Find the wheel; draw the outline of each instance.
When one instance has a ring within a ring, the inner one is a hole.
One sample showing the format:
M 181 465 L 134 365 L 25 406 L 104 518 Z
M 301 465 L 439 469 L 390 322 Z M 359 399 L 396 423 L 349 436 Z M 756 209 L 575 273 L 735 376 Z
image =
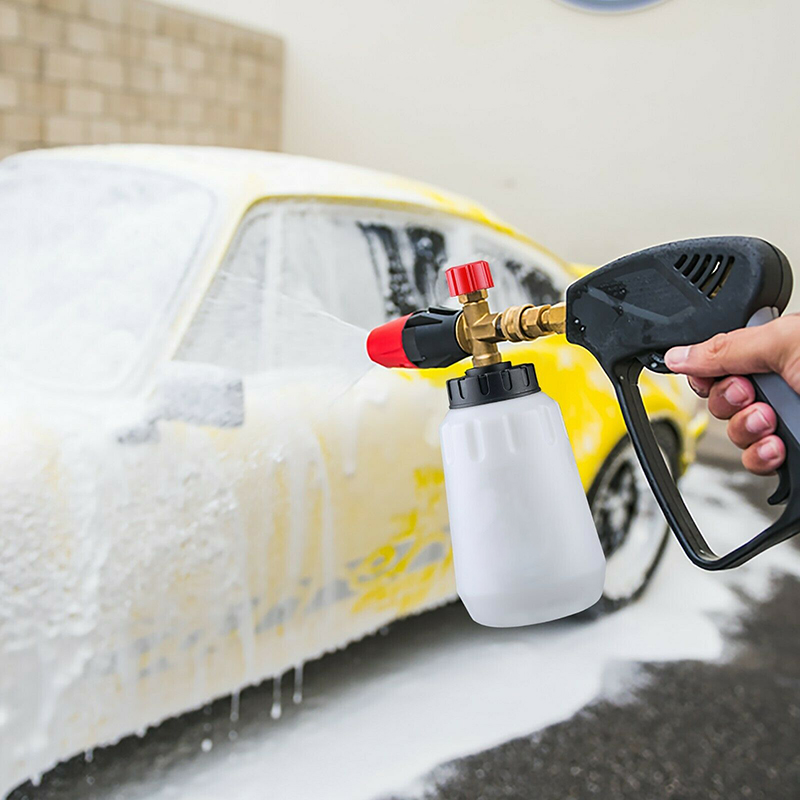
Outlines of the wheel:
M 669 528 L 647 482 L 628 435 L 615 446 L 601 468 L 588 493 L 588 499 L 598 533 L 607 561 L 606 576 L 603 597 L 583 614 L 594 617 L 617 610 L 638 597 L 644 590 L 651 579 L 662 557 L 669 534 Z M 679 453 L 678 439 L 670 427 L 662 423 L 653 426 L 660 449 L 673 475 L 677 473 Z

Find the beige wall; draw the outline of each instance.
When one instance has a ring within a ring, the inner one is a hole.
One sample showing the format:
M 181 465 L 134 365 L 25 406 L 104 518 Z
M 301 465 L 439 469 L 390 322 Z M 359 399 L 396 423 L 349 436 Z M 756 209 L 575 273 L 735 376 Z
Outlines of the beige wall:
M 183 5 L 270 29 L 283 36 L 287 45 L 284 149 L 386 169 L 434 182 L 476 197 L 568 258 L 597 263 L 626 251 L 670 238 L 725 232 L 743 232 L 770 237 L 800 264 L 800 225 L 796 224 L 800 178 L 797 140 L 800 126 L 800 58 L 797 54 L 800 6 L 796 0 L 670 0 L 646 11 L 616 16 L 589 15 L 549 0 L 228 0 L 223 9 L 216 0 L 173 0 Z
M 282 67 L 282 44 L 279 38 L 140 0 L 0 0 L 0 155 L 40 146 L 127 141 L 228 145 L 268 149 L 279 147 Z

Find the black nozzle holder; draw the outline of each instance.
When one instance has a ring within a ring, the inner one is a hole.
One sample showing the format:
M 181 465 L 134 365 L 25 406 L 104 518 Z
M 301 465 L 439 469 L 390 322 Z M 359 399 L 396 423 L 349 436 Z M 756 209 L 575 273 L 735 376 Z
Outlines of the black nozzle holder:
M 540 390 L 533 363 L 526 363 L 516 366 L 506 361 L 498 364 L 468 369 L 464 376 L 447 380 L 447 387 L 450 409 L 480 405 L 524 396 L 536 393 Z
M 411 314 L 404 326 L 402 334 L 402 346 L 408 359 L 419 369 L 447 367 L 470 355 L 459 346 L 456 329 L 462 311 L 439 307 L 431 307 Z

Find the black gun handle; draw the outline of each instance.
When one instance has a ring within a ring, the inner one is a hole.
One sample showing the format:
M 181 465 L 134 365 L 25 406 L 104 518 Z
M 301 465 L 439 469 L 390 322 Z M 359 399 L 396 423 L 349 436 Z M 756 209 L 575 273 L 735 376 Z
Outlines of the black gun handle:
M 754 374 L 749 377 L 754 386 L 757 400 L 771 405 L 776 413 L 777 421 L 776 434 L 783 440 L 787 450 L 787 461 L 778 469 L 779 483 L 775 491 L 768 501 L 772 505 L 788 502 L 793 488 L 800 488 L 796 475 L 793 483 L 788 456 L 790 449 L 797 450 L 800 445 L 800 396 L 786 382 L 782 377 L 774 373 L 769 374 Z
M 708 570 L 721 570 L 737 567 L 759 553 L 800 532 L 800 445 L 797 432 L 800 428 L 800 397 L 777 375 L 752 376 L 758 399 L 770 403 L 775 409 L 778 420 L 776 432 L 784 441 L 786 448 L 786 460 L 779 472 L 780 478 L 779 487 L 769 502 L 786 502 L 786 508 L 779 519 L 749 541 L 724 555 L 717 555 L 708 544 L 693 519 L 662 456 L 644 407 L 638 385 L 639 376 L 643 368 L 641 362 L 634 360 L 618 365 L 611 377 L 628 431 L 648 482 L 670 526 L 690 560 L 698 566 Z

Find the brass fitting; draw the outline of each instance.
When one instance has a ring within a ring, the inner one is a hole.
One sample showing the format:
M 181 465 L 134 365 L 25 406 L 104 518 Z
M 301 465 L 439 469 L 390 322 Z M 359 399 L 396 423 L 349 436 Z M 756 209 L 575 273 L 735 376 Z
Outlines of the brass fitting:
M 447 285 L 451 296 L 457 296 L 462 306 L 462 314 L 457 318 L 455 331 L 458 344 L 464 352 L 471 354 L 475 367 L 484 367 L 500 363 L 502 358 L 496 343 L 503 341 L 518 342 L 532 340 L 553 333 L 566 333 L 566 303 L 537 306 L 531 305 L 513 306 L 498 314 L 492 313 L 487 300 L 487 289 L 494 285 L 488 262 L 480 260 L 449 268 L 446 272 Z
M 525 339 L 534 339 L 545 335 L 566 333 L 566 304 L 562 302 L 555 305 L 529 306 L 522 316 L 522 328 Z
M 498 363 L 503 360 L 496 343 L 503 341 L 517 342 L 534 340 L 545 335 L 566 333 L 566 303 L 537 306 L 532 305 L 512 306 L 499 313 L 492 313 L 489 308 L 486 289 L 458 296 L 464 312 L 459 319 L 456 331 L 458 342 L 462 349 L 472 355 L 474 366 L 480 367 Z
M 459 295 L 458 299 L 464 309 L 457 326 L 456 334 L 460 347 L 472 355 L 474 367 L 482 367 L 500 363 L 503 359 L 495 342 L 503 340 L 496 337 L 494 319 L 495 315 L 491 313 L 487 299 L 488 295 L 486 289 L 467 294 Z

